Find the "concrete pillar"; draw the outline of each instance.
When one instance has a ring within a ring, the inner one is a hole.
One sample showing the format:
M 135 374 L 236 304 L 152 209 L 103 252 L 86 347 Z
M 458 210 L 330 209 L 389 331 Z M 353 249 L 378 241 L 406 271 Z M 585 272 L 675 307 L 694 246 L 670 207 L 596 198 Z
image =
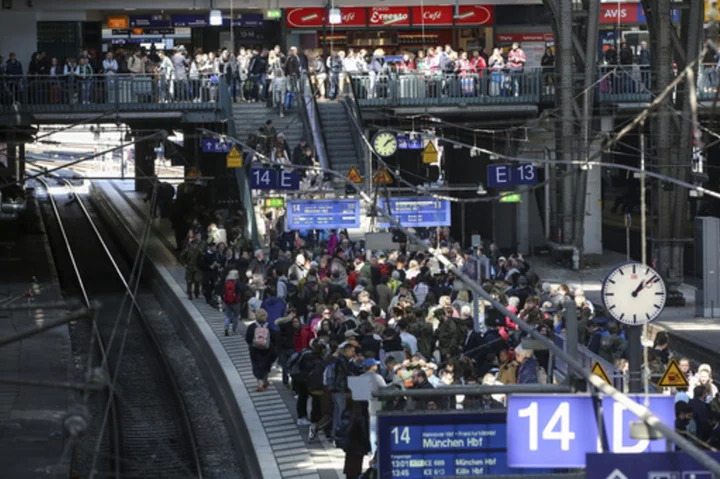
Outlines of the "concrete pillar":
M 598 167 L 594 167 L 587 171 L 586 180 L 586 194 L 583 235 L 583 253 L 587 255 L 598 255 L 602 254 L 603 245 L 602 240 L 602 185 L 603 169 Z M 600 118 L 600 127 L 602 132 L 612 132 L 614 125 L 614 119 L 608 115 Z M 601 149 L 602 143 L 602 139 L 597 139 L 590 144 L 589 153 L 590 156 L 595 155 Z
M 11 10 L 0 10 L 0 51 L 6 60 L 11 52 L 16 54 L 17 60 L 22 64 L 24 74 L 26 74 L 32 53 L 37 50 L 37 12 L 33 10 L 20 11 L 20 6 Z M 15 5 L 26 2 L 14 1 Z

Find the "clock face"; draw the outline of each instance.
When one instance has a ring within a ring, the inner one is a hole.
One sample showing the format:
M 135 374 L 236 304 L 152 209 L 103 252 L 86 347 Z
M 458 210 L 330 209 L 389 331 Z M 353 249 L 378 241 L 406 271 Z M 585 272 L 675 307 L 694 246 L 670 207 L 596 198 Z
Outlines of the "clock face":
M 667 294 L 664 282 L 658 273 L 653 269 L 640 263 L 631 262 L 619 265 L 610 271 L 603 284 L 601 293 L 603 302 L 608 313 L 617 320 L 629 325 L 641 325 L 656 319 L 664 308 L 666 302 Z
M 373 147 L 376 153 L 381 156 L 386 157 L 392 156 L 396 152 L 398 147 L 396 135 L 391 132 L 378 132 L 373 139 Z

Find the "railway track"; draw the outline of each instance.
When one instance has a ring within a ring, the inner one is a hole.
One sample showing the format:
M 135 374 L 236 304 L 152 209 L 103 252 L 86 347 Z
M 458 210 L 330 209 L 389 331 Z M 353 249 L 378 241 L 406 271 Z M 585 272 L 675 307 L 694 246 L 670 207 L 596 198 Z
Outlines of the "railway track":
M 53 194 L 46 180 L 40 180 L 46 191 L 47 199 L 43 208 L 61 283 L 66 294 L 78 294 L 87 305 L 96 302 L 101 304 L 92 333 L 98 349 L 94 351 L 111 386 L 102 401 L 89 402 L 92 419 L 89 434 L 76 468 L 92 477 L 203 477 L 197 444 L 182 392 L 160 343 L 137 301 L 138 291 L 142 289 L 138 272 L 142 272 L 143 258 L 139 256 L 132 267 L 121 260 L 120 251 L 108 238 L 92 207 L 65 181 L 69 194 Z

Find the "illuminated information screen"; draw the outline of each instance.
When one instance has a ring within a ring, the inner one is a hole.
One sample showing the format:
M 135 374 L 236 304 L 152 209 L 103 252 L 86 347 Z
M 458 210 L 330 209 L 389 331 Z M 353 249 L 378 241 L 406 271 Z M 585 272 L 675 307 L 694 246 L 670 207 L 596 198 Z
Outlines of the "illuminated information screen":
M 378 415 L 379 461 L 380 475 L 381 479 L 400 478 L 421 478 L 463 476 L 470 477 L 550 472 L 546 470 L 509 468 L 507 464 L 507 428 L 505 422 L 505 414 L 499 413 L 475 414 L 448 414 L 439 413 L 418 415 Z
M 440 200 L 430 197 L 419 197 L 411 198 L 390 198 L 389 203 L 391 216 L 405 227 L 428 227 L 449 226 L 451 223 L 451 216 L 450 201 L 446 200 Z M 387 214 L 386 199 L 380 199 L 378 204 L 381 211 Z M 382 227 L 389 227 L 389 225 L 383 218 L 379 218 L 379 225 Z
M 360 200 L 292 200 L 287 202 L 288 222 L 288 228 L 294 230 L 358 228 L 360 227 Z

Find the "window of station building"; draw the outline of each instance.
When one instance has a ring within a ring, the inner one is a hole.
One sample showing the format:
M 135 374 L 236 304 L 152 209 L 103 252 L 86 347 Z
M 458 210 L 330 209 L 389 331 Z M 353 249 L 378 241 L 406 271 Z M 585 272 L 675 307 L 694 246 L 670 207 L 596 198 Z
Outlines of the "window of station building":
M 548 9 L 543 5 L 497 5 L 495 8 L 495 25 L 543 25 L 550 24 L 552 20 L 552 16 Z
M 497 5 L 495 8 L 495 25 L 533 25 L 533 11 L 532 6 L 524 5 Z

